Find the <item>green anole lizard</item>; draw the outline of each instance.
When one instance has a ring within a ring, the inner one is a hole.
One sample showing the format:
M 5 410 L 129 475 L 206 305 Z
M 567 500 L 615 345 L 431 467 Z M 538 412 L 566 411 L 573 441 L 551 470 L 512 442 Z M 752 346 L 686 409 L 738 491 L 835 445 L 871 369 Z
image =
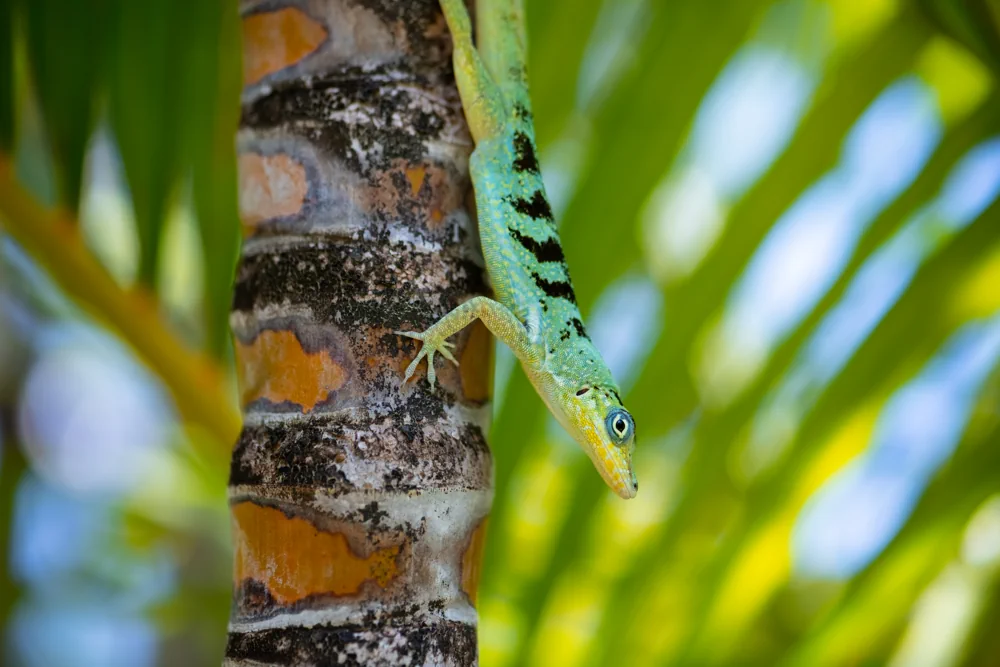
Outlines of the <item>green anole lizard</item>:
M 434 356 L 436 352 L 457 364 L 446 339 L 477 318 L 514 353 L 549 410 L 582 447 L 608 485 L 623 498 L 633 498 L 639 488 L 631 463 L 635 444 L 635 425 L 632 416 L 624 409 L 616 383 L 583 324 L 538 166 L 526 74 L 522 0 L 480 0 L 478 7 L 478 50 L 473 44 L 471 22 L 463 0 L 440 0 L 454 43 L 453 64 L 465 115 L 476 145 L 470 160 L 483 253 L 496 300 L 477 296 L 460 305 L 423 332 L 396 332 L 423 341 L 422 348 L 407 369 L 404 381 L 410 379 L 422 358 L 427 357 L 429 385 L 435 386 Z

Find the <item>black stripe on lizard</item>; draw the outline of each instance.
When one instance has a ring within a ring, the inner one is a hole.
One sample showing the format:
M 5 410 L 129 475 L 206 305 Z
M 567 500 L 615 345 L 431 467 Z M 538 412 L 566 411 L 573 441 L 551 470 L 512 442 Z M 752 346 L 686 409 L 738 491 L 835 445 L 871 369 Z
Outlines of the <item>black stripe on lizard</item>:
M 513 142 L 515 157 L 513 165 L 515 171 L 521 173 L 531 173 L 536 174 L 540 172 L 539 165 L 533 144 L 529 136 L 523 132 L 519 131 L 514 135 Z
M 550 221 L 554 220 L 552 211 L 549 204 L 541 190 L 536 190 L 530 199 L 519 197 L 510 197 L 507 201 L 516 212 L 536 220 L 543 220 Z
M 550 298 L 559 298 L 564 299 L 574 304 L 576 303 L 575 294 L 570 283 L 563 281 L 549 281 L 543 278 L 535 271 L 530 274 L 538 288 Z
M 554 262 L 563 263 L 565 258 L 560 244 L 558 240 L 553 238 L 540 242 L 530 236 L 526 235 L 515 229 L 509 229 L 510 235 L 522 245 L 526 249 L 533 254 L 539 263 Z

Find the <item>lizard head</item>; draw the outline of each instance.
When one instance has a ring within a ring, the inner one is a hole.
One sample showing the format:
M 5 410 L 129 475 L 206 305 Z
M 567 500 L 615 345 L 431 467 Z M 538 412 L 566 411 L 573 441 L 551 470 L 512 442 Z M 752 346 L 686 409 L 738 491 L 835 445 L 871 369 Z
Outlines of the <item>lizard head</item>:
M 638 490 L 638 483 L 632 465 L 632 457 L 635 446 L 635 424 L 633 418 L 623 407 L 616 391 L 609 391 L 597 385 L 584 385 L 567 397 L 565 413 L 568 429 L 590 458 L 606 483 L 623 499 L 633 498 Z

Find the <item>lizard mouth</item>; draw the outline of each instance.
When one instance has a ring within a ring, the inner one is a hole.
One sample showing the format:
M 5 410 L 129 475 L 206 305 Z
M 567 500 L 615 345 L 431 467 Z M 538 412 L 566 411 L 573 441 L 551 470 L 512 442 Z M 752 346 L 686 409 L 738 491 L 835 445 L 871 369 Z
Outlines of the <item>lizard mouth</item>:
M 618 478 L 612 487 L 615 492 L 622 498 L 627 500 L 635 497 L 638 491 L 638 483 L 634 474 L 630 472 L 626 475 Z
M 638 491 L 638 481 L 628 462 L 619 460 L 621 458 L 605 448 L 589 448 L 590 457 L 596 468 L 608 486 L 620 497 L 627 500 L 635 497 Z M 601 456 L 601 449 L 606 453 Z

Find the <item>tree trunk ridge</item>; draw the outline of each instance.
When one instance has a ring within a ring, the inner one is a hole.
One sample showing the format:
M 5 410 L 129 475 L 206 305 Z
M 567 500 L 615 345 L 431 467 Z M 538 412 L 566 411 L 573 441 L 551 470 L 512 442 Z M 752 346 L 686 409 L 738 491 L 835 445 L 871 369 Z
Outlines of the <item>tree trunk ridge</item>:
M 491 338 L 478 322 L 456 337 L 459 368 L 438 360 L 439 386 L 432 392 L 423 372 L 403 387 L 402 374 L 419 344 L 394 334 L 394 330 L 422 330 L 462 301 L 486 291 L 471 201 L 467 159 L 472 148 L 450 67 L 451 41 L 436 0 L 260 0 L 242 2 L 245 86 L 239 136 L 240 204 L 245 236 L 231 314 L 244 410 L 244 429 L 233 453 L 229 489 L 234 541 L 234 596 L 224 665 L 477 665 L 475 596 L 486 518 L 492 498 L 492 462 L 486 441 L 491 383 Z

